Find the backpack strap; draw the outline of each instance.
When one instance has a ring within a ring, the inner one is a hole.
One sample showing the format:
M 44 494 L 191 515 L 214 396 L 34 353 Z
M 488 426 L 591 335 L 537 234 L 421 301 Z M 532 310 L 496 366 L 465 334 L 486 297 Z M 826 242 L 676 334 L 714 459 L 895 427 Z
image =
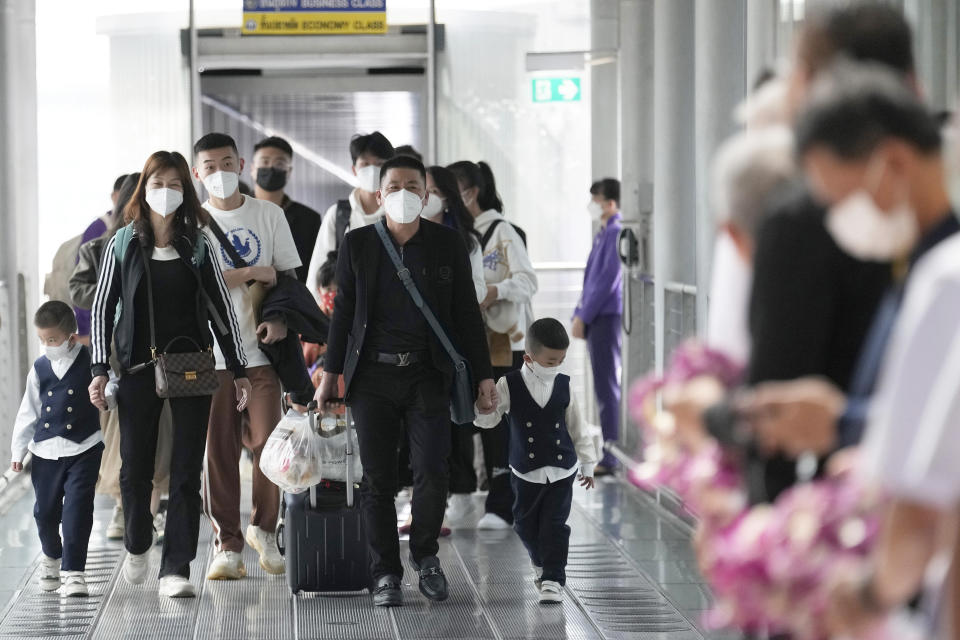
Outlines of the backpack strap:
M 480 241 L 481 247 L 481 251 L 485 251 L 488 244 L 495 230 L 504 219 L 498 218 L 493 221 L 484 233 Z
M 113 249 L 116 259 L 122 264 L 124 257 L 133 235 L 134 229 L 133 227 L 134 223 L 132 222 L 117 231 L 116 238 Z
M 515 224 L 511 223 L 511 225 L 518 235 L 522 241 L 525 249 L 527 246 L 527 237 L 525 231 L 520 227 Z
M 338 200 L 335 221 L 335 249 L 339 250 L 349 226 L 352 209 L 349 200 Z

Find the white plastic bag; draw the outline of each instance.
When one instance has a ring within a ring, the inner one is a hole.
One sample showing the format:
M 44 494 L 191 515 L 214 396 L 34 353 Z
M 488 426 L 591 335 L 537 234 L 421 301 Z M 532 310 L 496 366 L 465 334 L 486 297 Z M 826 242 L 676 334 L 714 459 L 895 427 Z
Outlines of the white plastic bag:
M 274 430 L 264 447 L 260 459 L 260 468 L 270 481 L 288 493 L 302 493 L 319 482 L 322 474 L 321 438 L 311 430 L 309 417 L 290 409 Z
M 335 414 L 325 414 L 320 422 L 318 433 L 320 455 L 322 462 L 321 476 L 325 480 L 345 482 L 347 459 L 346 452 L 347 436 L 345 428 L 348 414 L 344 413 Z M 359 446 L 355 428 L 350 430 L 352 445 L 353 471 L 352 476 L 354 482 L 359 482 L 363 472 L 359 456 Z

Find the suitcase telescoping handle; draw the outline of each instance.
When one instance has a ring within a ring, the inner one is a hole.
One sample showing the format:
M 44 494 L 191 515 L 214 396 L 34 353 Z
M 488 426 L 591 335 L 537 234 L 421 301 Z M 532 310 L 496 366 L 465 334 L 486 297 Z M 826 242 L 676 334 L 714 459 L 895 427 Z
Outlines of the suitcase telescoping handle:
M 354 453 L 352 439 L 352 412 L 346 407 L 345 419 L 346 425 L 345 429 L 346 443 L 345 453 L 346 457 L 345 481 L 346 487 L 346 507 L 354 507 Z M 318 409 L 316 401 L 311 401 L 308 405 L 308 414 L 311 428 L 316 432 L 316 416 Z M 311 507 L 316 508 L 316 487 L 311 487 L 309 491 L 309 498 Z M 333 398 L 328 402 L 343 404 L 343 398 Z

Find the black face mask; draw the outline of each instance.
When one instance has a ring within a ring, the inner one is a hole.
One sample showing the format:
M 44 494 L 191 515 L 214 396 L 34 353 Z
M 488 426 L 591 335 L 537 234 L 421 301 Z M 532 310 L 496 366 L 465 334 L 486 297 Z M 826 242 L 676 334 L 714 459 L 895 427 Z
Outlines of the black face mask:
M 279 191 L 285 187 L 287 180 L 287 170 L 283 170 L 270 167 L 266 167 L 257 169 L 256 181 L 257 185 L 266 191 L 270 192 Z

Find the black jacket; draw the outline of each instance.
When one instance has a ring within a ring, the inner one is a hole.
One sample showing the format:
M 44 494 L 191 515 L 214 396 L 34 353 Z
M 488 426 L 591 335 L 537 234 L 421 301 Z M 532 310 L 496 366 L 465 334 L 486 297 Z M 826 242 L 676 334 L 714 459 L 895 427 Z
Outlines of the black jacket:
M 135 314 L 147 314 L 147 309 L 135 309 L 134 300 L 141 278 L 145 272 L 138 235 L 134 233 L 125 252 L 122 264 L 115 258 L 114 247 L 119 235 L 112 237 L 103 250 L 96 294 L 91 312 L 92 372 L 94 376 L 107 375 L 112 337 L 115 342 L 120 366 L 124 371 L 139 363 L 131 362 L 134 338 Z M 198 269 L 202 284 L 227 329 L 226 333 L 221 333 L 216 323 L 212 323 L 201 295 L 197 295 L 196 307 L 198 323 L 204 335 L 208 335 L 208 322 L 213 329 L 226 361 L 227 367 L 237 377 L 246 377 L 245 369 L 246 361 L 241 345 L 239 326 L 229 293 L 210 242 L 200 231 L 197 238 L 206 244 L 205 259 L 201 265 L 193 265 L 193 248 L 185 237 L 173 243 L 182 260 L 194 270 Z M 118 320 L 116 314 L 118 302 L 121 306 Z
M 798 187 L 777 201 L 758 231 L 754 260 L 754 277 L 749 314 L 752 347 L 748 373 L 748 384 L 810 376 L 824 376 L 843 390 L 847 390 L 864 341 L 882 297 L 892 281 L 891 264 L 861 262 L 842 252 L 824 225 L 826 210 L 805 190 Z M 753 451 L 750 475 L 751 493 L 754 501 L 772 500 L 796 481 L 795 461 L 779 456 L 767 458 Z
M 469 363 L 475 381 L 492 378 L 486 335 L 473 284 L 469 258 L 461 236 L 456 230 L 421 220 L 426 266 L 422 296 L 433 311 L 454 345 Z M 373 224 L 349 232 L 341 245 L 336 277 L 338 292 L 335 300 L 324 364 L 325 372 L 344 374 L 345 389 L 349 394 L 350 384 L 361 360 L 368 321 L 377 292 L 376 285 L 380 260 L 390 260 Z M 431 330 L 429 342 L 432 363 L 444 376 L 445 384 L 449 387 L 453 378 L 453 363 Z
M 313 297 L 300 281 L 288 275 L 278 273 L 277 284 L 268 291 L 262 303 L 260 316 L 262 320 L 281 318 L 285 321 L 288 331 L 287 338 L 272 344 L 259 343 L 260 350 L 265 354 L 278 375 L 285 389 L 289 390 L 298 404 L 309 404 L 315 390 L 305 363 L 301 341 L 321 344 L 325 342 L 329 327 L 329 320 L 319 309 Z

